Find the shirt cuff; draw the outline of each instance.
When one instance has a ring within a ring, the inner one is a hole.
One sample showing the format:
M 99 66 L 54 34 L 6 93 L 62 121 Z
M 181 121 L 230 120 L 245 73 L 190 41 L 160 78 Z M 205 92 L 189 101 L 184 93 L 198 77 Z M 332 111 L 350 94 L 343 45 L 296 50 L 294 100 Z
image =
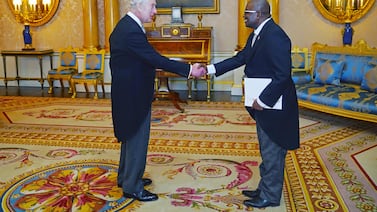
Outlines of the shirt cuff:
M 192 65 L 190 63 L 190 69 L 189 74 L 187 78 L 188 79 L 190 79 L 192 71 Z
M 207 66 L 207 74 L 215 74 L 216 72 L 215 66 L 212 64 L 208 65 Z
M 259 98 L 259 97 L 255 100 L 257 100 L 257 102 L 261 107 L 270 109 L 273 107 L 270 107 L 263 103 Z

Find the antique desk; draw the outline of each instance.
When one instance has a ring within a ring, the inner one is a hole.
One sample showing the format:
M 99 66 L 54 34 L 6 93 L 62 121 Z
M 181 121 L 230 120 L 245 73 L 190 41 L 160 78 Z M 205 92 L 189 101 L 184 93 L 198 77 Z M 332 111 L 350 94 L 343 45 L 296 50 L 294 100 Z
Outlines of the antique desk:
M 19 87 L 19 81 L 22 80 L 38 80 L 40 83 L 43 90 L 44 83 L 43 72 L 42 60 L 44 56 L 49 56 L 51 69 L 53 68 L 52 56 L 54 52 L 52 49 L 46 49 L 44 50 L 3 50 L 2 49 L 1 54 L 3 58 L 4 74 L 4 83 L 7 88 L 8 81 L 12 81 L 17 80 L 18 85 Z M 19 57 L 34 57 L 38 59 L 39 59 L 40 77 L 36 78 L 31 78 L 21 77 L 19 73 L 19 69 L 18 60 Z M 16 70 L 16 76 L 14 77 L 9 77 L 7 76 L 7 72 L 6 57 L 8 57 L 9 56 L 14 56 L 15 58 Z
M 146 34 L 151 45 L 161 54 L 169 58 L 190 63 L 201 63 L 208 64 L 210 63 L 212 34 L 212 27 L 194 27 L 192 24 L 168 24 L 157 27 L 146 27 Z M 158 83 L 156 81 L 155 92 L 156 90 L 155 97 L 171 97 L 176 106 L 176 101 L 177 99 L 174 93 L 170 91 L 166 92 L 159 92 L 157 87 Z M 162 78 L 181 77 L 181 76 L 161 70 L 157 70 L 156 80 L 160 80 Z M 207 100 L 210 101 L 210 95 L 211 81 L 209 76 L 206 76 L 201 79 L 207 81 Z M 188 79 L 187 86 L 188 84 L 188 98 L 191 98 L 192 86 L 192 79 Z

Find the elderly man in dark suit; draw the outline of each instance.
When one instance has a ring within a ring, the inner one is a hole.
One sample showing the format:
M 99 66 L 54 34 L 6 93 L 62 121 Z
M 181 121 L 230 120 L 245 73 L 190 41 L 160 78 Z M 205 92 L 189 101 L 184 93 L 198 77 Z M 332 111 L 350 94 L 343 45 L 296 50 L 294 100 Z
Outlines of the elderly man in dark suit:
M 285 158 L 288 150 L 299 148 L 299 129 L 298 106 L 296 92 L 294 84 L 291 78 L 291 41 L 284 31 L 271 19 L 269 3 L 265 0 L 250 0 L 247 4 L 244 16 L 246 26 L 254 29 L 254 31 L 249 37 L 245 47 L 233 57 L 213 65 L 207 67 L 209 73 L 215 73 L 216 77 L 245 64 L 245 75 L 249 78 L 267 78 L 271 80 L 258 97 L 253 101 L 252 106 L 246 108 L 250 115 L 256 122 L 259 145 L 262 162 L 259 167 L 261 179 L 256 190 L 246 190 L 242 193 L 251 198 L 244 201 L 244 205 L 260 208 L 280 205 L 284 178 L 284 174 Z M 282 95 L 282 110 L 272 109 L 272 108 L 278 100 Z
M 161 55 L 155 51 L 148 41 L 143 28 L 143 23 L 151 22 L 153 17 L 156 13 L 156 0 L 130 0 L 130 10 L 118 23 L 110 36 L 110 65 L 112 80 L 111 90 L 112 110 L 112 114 L 115 136 L 121 143 L 121 150 L 117 181 L 119 187 L 122 187 L 124 196 L 128 198 L 132 198 L 142 201 L 151 201 L 159 199 L 157 195 L 144 189 L 144 186 L 151 183 L 150 179 L 142 178 L 145 170 L 146 162 L 146 158 L 150 132 L 151 109 L 154 93 L 154 87 L 155 69 L 158 68 L 170 71 L 185 77 L 200 77 L 206 74 L 206 70 L 199 64 L 189 65 L 189 64 L 171 60 Z

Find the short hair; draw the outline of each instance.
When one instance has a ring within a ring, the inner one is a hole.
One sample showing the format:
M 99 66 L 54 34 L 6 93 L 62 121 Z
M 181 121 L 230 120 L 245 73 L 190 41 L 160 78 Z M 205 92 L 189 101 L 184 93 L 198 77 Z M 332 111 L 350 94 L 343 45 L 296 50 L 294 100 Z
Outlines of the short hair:
M 266 0 L 256 0 L 255 3 L 256 10 L 261 12 L 262 15 L 267 15 L 267 16 L 269 15 L 271 11 L 269 2 Z
M 148 0 L 130 0 L 130 8 L 136 8 L 136 7 L 138 4 L 146 2 Z

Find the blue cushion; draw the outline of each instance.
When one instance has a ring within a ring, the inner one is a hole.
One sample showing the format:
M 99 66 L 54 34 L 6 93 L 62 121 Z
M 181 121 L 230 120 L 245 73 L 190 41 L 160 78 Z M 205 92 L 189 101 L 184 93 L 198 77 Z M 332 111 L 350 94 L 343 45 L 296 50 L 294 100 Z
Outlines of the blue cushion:
M 344 59 L 342 60 L 346 61 L 342 74 L 341 78 L 341 82 L 350 83 L 360 85 L 364 74 L 365 72 L 365 66 L 372 58 L 369 56 L 364 56 L 348 55 L 344 55 Z
M 376 105 L 377 99 L 377 94 L 369 91 L 361 90 L 359 86 L 350 84 L 343 84 L 339 86 L 333 85 L 324 85 L 313 83 L 299 84 L 301 85 L 296 84 L 297 98 L 300 100 L 304 100 L 319 104 L 325 105 L 337 108 L 342 108 L 348 110 L 366 113 L 373 114 L 377 114 L 377 109 Z
M 309 73 L 303 72 L 296 72 L 292 73 L 292 79 L 295 84 L 301 84 L 310 82 L 312 79 L 311 75 Z
M 101 68 L 101 64 L 102 66 L 101 61 L 102 63 L 101 59 L 102 55 L 100 54 L 87 54 L 86 57 L 86 69 L 91 70 L 100 70 Z
M 76 62 L 76 52 L 62 52 L 61 55 L 61 66 L 75 66 Z
M 377 93 L 377 60 L 376 62 L 372 62 L 368 63 L 365 67 L 365 71 L 363 79 L 361 83 L 361 89 L 367 90 L 372 92 Z
M 316 73 L 316 71 L 321 64 L 326 60 L 342 60 L 345 58 L 341 58 L 345 55 L 339 54 L 333 54 L 327 53 L 317 52 L 315 57 L 313 69 L 313 76 L 315 79 Z
M 306 56 L 304 52 L 296 52 L 291 54 L 292 64 L 292 68 L 295 69 L 303 69 L 307 68 L 304 66 L 306 65 L 305 62 Z
M 69 69 L 62 69 L 59 71 L 56 70 L 58 69 L 53 69 L 49 71 L 48 72 L 49 75 L 69 75 L 75 73 L 76 70 L 71 68 L 67 68 Z
M 96 79 L 102 77 L 102 73 L 98 72 L 93 72 L 86 74 L 82 73 L 78 73 L 78 74 L 72 76 L 72 78 L 77 79 Z
M 315 83 L 326 84 L 340 85 L 340 79 L 343 69 L 344 65 L 344 61 L 342 60 L 336 60 L 324 59 L 318 58 L 318 61 L 314 69 L 315 73 L 315 77 L 314 81 Z

